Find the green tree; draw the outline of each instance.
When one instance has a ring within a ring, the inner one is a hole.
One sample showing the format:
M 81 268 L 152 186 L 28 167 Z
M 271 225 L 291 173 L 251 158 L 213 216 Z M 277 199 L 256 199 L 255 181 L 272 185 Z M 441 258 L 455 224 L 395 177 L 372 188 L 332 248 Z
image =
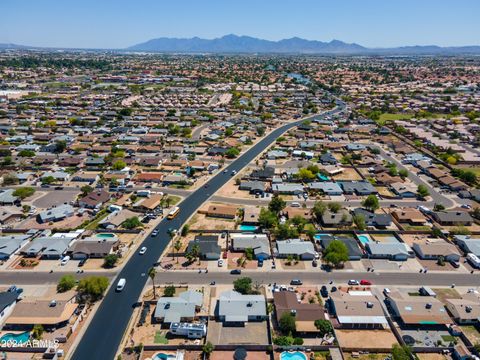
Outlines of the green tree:
M 126 229 L 134 229 L 143 225 L 137 216 L 135 216 L 125 220 L 122 224 L 122 228 L 123 227 Z
M 336 267 L 337 267 L 347 261 L 349 258 L 347 246 L 340 240 L 333 240 L 325 249 L 323 258 L 327 263 L 331 264 Z
M 55 183 L 56 179 L 52 176 L 46 176 L 48 177 L 44 177 L 41 179 L 41 183 L 44 184 L 49 185 Z
M 181 232 L 181 236 L 184 237 L 188 234 L 190 227 L 188 224 L 185 224 L 182 229 Z
M 309 170 L 305 168 L 300 168 L 296 176 L 303 181 L 307 181 L 306 182 L 313 180 L 315 177 L 315 175 Z
M 66 150 L 67 146 L 67 142 L 64 140 L 59 140 L 55 142 L 55 152 L 59 154 L 64 152 Z
M 35 189 L 31 187 L 19 187 L 13 192 L 13 196 L 19 197 L 19 198 L 23 200 L 24 199 L 31 196 L 35 193 Z
M 109 268 L 113 268 L 116 264 L 118 260 L 118 255 L 114 254 L 109 254 L 105 256 L 104 259 L 103 267 L 109 269 Z
M 426 185 L 420 184 L 417 188 L 417 194 L 420 198 L 424 198 L 428 196 L 430 194 L 428 189 Z
M 270 229 L 274 228 L 277 224 L 278 223 L 278 219 L 277 215 L 273 212 L 265 208 L 261 208 L 259 216 L 258 221 L 260 225 L 261 226 L 266 229 Z
M 331 202 L 333 203 L 329 203 L 328 206 L 329 210 L 334 213 L 338 213 L 338 211 L 342 208 L 341 204 L 336 202 Z
M 232 147 L 225 152 L 225 156 L 230 159 L 236 158 L 240 153 L 241 152 L 237 149 L 238 148 Z
M 406 179 L 408 176 L 408 170 L 404 169 L 400 169 L 398 172 L 398 174 L 402 179 Z
M 155 267 L 150 267 L 148 271 L 148 277 L 150 278 L 152 282 L 153 296 L 154 300 L 156 297 L 156 292 L 155 283 L 156 271 Z
M 332 333 L 333 329 L 332 325 L 329 320 L 323 319 L 317 319 L 319 320 L 315 320 L 314 324 L 317 329 L 319 330 L 320 336 L 325 336 L 323 335 L 328 334 Z
M 215 346 L 209 341 L 207 341 L 202 347 L 202 351 L 208 359 L 210 356 L 213 352 L 215 348 Z
M 274 344 L 278 346 L 289 346 L 293 345 L 294 339 L 290 336 L 278 336 L 273 339 Z
M 39 324 L 35 324 L 32 330 L 31 335 L 35 340 L 39 340 L 41 339 L 44 332 L 44 330 L 43 326 Z
M 76 281 L 73 275 L 65 275 L 61 277 L 57 285 L 57 291 L 60 293 L 66 292 L 66 291 L 70 290 L 75 287 Z
M 299 234 L 297 228 L 291 227 L 289 222 L 282 224 L 278 224 L 275 230 L 275 234 L 276 238 L 280 240 L 283 239 L 288 239 L 297 238 Z
M 94 191 L 94 188 L 92 186 L 88 185 L 85 185 L 80 188 L 80 189 L 82 193 L 82 196 L 85 196 Z
M 279 320 L 279 327 L 282 333 L 287 335 L 295 332 L 296 330 L 296 324 L 295 317 L 289 312 L 284 312 L 281 316 Z
M 240 277 L 233 282 L 234 288 L 234 290 L 244 295 L 251 294 L 252 292 L 252 279 L 248 277 Z
M 376 195 L 370 194 L 362 203 L 362 204 L 365 208 L 370 210 L 373 212 L 379 208 L 379 201 Z
M 318 222 L 321 219 L 327 209 L 327 205 L 324 202 L 320 201 L 316 201 L 313 207 L 313 212 Z
M 357 228 L 357 229 L 362 231 L 366 229 L 366 225 L 365 218 L 363 215 L 359 214 L 353 216 L 353 221 Z
M 8 173 L 3 176 L 3 184 L 4 186 L 15 185 L 19 183 L 19 180 L 15 173 Z
M 107 277 L 101 276 L 90 276 L 82 279 L 79 283 L 77 289 L 79 294 L 81 298 L 92 302 L 100 299 L 103 295 L 108 286 L 109 281 Z
M 112 168 L 113 170 L 117 170 L 118 171 L 124 169 L 126 167 L 126 163 L 125 162 L 121 160 L 118 160 L 113 163 Z
M 35 151 L 31 150 L 21 150 L 18 154 L 19 157 L 34 157 L 36 155 Z
M 411 350 L 408 346 L 399 346 L 398 344 L 394 344 L 396 345 L 393 345 L 391 350 L 392 358 L 394 360 L 411 360 L 412 357 Z
M 268 208 L 269 210 L 278 215 L 286 206 L 286 202 L 281 197 L 276 194 L 277 195 L 274 195 L 269 203 Z
M 166 287 L 165 288 L 163 294 L 164 297 L 173 297 L 175 295 L 176 291 L 175 286 L 171 285 L 170 285 Z
M 182 246 L 182 242 L 179 240 L 177 240 L 174 244 L 174 249 L 176 252 L 176 261 L 178 265 L 179 259 L 179 251 L 181 250 Z

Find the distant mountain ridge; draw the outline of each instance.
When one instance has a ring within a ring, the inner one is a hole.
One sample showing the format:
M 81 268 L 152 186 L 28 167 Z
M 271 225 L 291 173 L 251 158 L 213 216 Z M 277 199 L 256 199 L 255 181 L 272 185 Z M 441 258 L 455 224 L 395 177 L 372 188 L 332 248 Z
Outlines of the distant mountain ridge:
M 0 43 L 0 50 L 12 49 L 25 50 L 31 49 L 42 50 L 73 50 L 131 52 L 188 53 L 247 53 L 309 54 L 342 55 L 460 55 L 465 54 L 480 55 L 480 46 L 474 45 L 470 46 L 444 47 L 433 45 L 422 46 L 418 45 L 389 48 L 368 48 L 355 43 L 348 43 L 338 40 L 333 40 L 329 42 L 324 42 L 316 40 L 308 40 L 296 37 L 274 41 L 247 36 L 241 36 L 230 34 L 219 38 L 211 39 L 203 39 L 198 37 L 188 38 L 173 38 L 163 37 L 154 39 L 122 49 L 105 48 L 101 49 L 48 47 L 30 46 L 10 43 Z
M 383 55 L 390 54 L 409 55 L 472 54 L 480 54 L 480 46 L 442 47 L 433 45 L 419 46 L 408 46 L 392 48 L 368 48 L 355 43 L 348 43 L 338 40 L 333 40 L 329 42 L 325 42 L 314 40 L 308 40 L 296 37 L 275 41 L 266 40 L 248 36 L 239 36 L 232 34 L 218 38 L 212 39 L 203 39 L 198 37 L 188 38 L 171 38 L 163 37 L 150 40 L 127 48 L 128 51 L 160 52 L 193 53 L 288 53 L 313 54 L 344 54 L 348 55 L 359 54 Z

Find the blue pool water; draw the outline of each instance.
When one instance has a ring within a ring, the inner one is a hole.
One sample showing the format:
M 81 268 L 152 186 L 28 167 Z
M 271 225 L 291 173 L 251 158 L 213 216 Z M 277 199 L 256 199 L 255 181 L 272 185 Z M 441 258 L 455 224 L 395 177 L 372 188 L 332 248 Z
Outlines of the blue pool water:
M 112 233 L 100 233 L 95 235 L 97 236 L 95 237 L 102 238 L 112 238 L 116 237 L 116 235 Z
M 29 340 L 30 336 L 30 334 L 27 330 L 27 332 L 21 333 L 8 333 L 3 335 L 0 339 L 0 343 L 12 341 L 10 342 L 14 342 L 18 345 L 25 343 Z
M 251 225 L 240 225 L 239 228 L 240 230 L 245 231 L 255 231 L 257 230 L 257 226 Z
M 297 351 L 295 352 L 282 352 L 280 356 L 280 359 L 283 360 L 306 360 L 307 358 L 307 356 L 302 352 Z
M 328 234 L 324 234 L 318 233 L 320 234 L 315 234 L 314 237 L 315 240 L 321 240 L 323 236 L 324 237 L 328 237 L 332 236 Z
M 329 177 L 321 173 L 318 173 L 317 176 L 319 179 L 319 180 L 324 181 L 328 181 L 329 179 Z
M 363 245 L 364 245 L 370 242 L 370 240 L 369 236 L 365 235 L 357 235 L 357 237 Z
M 153 360 L 171 360 L 176 359 L 176 355 L 161 353 L 157 353 L 153 358 Z

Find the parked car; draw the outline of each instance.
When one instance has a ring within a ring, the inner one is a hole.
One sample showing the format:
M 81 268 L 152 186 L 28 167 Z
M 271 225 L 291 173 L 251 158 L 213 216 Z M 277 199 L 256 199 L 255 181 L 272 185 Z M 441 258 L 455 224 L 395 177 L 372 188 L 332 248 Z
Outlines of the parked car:
M 315 260 L 312 261 L 312 266 L 315 267 L 319 266 L 318 265 L 318 262 Z
M 296 202 L 292 202 L 290 205 L 291 207 L 295 207 L 299 208 L 301 207 L 300 203 Z
M 87 258 L 83 258 L 85 259 L 80 260 L 78 264 L 79 267 L 83 267 L 87 260 Z
M 304 283 L 299 279 L 292 279 L 290 283 L 290 285 L 301 285 Z
M 459 262 L 458 262 L 451 260 L 449 263 L 453 266 L 451 267 L 457 268 L 461 267 L 460 266 Z
M 65 256 L 61 261 L 61 266 L 63 266 L 67 264 L 70 259 L 70 256 Z
M 322 297 L 327 298 L 328 296 L 328 290 L 326 286 L 324 284 L 321 288 L 320 293 Z
M 233 269 L 235 270 L 231 270 L 230 274 L 235 275 L 239 275 L 241 274 L 241 270 L 239 269 Z
M 231 175 L 233 176 L 237 174 L 237 171 L 236 170 L 232 170 Z
M 217 261 L 218 267 L 223 267 L 224 262 L 222 261 L 224 260 L 220 259 Z
M 140 255 L 144 255 L 146 253 L 147 249 L 148 248 L 144 246 L 144 247 L 141 248 L 139 252 Z
M 360 285 L 372 285 L 371 281 L 363 279 L 360 281 Z
M 153 237 L 157 236 L 158 234 L 158 230 L 155 229 L 155 231 L 154 229 L 151 235 Z
M 388 288 L 384 288 L 383 291 L 384 295 L 387 296 L 391 293 L 391 290 Z
M 360 285 L 359 281 L 357 280 L 349 280 L 348 283 L 348 285 L 353 285 L 351 286 Z
M 125 278 L 121 278 L 118 282 L 116 287 L 116 291 L 119 292 L 121 292 L 124 288 L 126 284 L 126 280 Z

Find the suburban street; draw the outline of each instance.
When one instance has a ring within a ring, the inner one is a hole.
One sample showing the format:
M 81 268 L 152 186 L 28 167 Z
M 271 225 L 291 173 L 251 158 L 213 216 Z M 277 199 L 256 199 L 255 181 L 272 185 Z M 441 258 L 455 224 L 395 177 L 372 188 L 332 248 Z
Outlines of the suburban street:
M 170 239 L 168 233 L 170 229 L 179 229 L 195 212 L 205 201 L 231 178 L 232 171 L 239 171 L 253 160 L 282 134 L 286 131 L 298 125 L 307 119 L 320 116 L 316 115 L 311 117 L 297 120 L 272 131 L 237 159 L 207 182 L 207 186 L 196 190 L 189 197 L 179 204 L 180 212 L 178 216 L 172 220 L 164 219 L 156 228 L 159 234 L 155 237 L 147 236 L 141 246 L 146 246 L 149 250 L 143 255 L 134 254 L 119 273 L 118 278 L 126 278 L 126 288 L 120 293 L 115 292 L 115 285 L 110 288 L 97 311 L 74 353 L 71 359 L 80 360 L 88 359 L 93 360 L 113 359 L 116 353 L 133 311 L 132 304 L 138 300 L 148 278 L 145 274 L 152 265 L 157 262 L 164 249 L 169 245 Z M 338 101 L 336 108 L 322 114 L 331 115 L 342 110 L 346 106 Z

